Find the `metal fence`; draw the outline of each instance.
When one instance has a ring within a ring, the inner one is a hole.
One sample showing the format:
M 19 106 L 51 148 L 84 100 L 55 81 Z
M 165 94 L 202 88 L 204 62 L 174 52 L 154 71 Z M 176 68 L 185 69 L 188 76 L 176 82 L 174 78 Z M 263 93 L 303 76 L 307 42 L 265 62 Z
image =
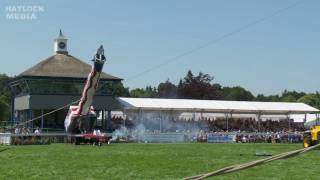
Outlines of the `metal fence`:
M 197 142 L 220 143 L 282 143 L 302 143 L 302 134 L 292 133 L 274 134 L 252 133 L 243 134 L 241 133 L 214 133 L 202 134 L 180 133 L 144 133 L 142 134 L 137 134 L 123 135 L 122 137 L 118 137 L 115 139 L 125 139 L 124 142 L 152 143 L 176 143 Z M 54 143 L 67 143 L 71 142 L 71 135 L 64 133 L 43 133 L 37 134 L 33 133 L 25 134 L 15 134 L 6 132 L 8 133 L 0 133 L 0 144 L 15 145 L 47 144 Z M 105 134 L 108 136 L 112 136 L 112 134 Z
M 33 134 L 20 134 L 4 133 L 0 133 L 0 144 L 9 145 L 33 145 L 37 144 L 39 145 L 43 144 L 60 143 L 66 143 L 70 141 L 70 139 L 67 134 L 63 133 L 51 133 L 37 134 L 31 133 Z

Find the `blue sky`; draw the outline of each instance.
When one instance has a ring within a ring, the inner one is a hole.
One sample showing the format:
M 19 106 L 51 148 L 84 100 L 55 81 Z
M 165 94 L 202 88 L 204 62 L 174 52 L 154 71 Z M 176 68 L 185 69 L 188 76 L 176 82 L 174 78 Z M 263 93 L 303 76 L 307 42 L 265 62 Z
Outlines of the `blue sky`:
M 1 60 L 0 73 L 5 73 L 9 75 L 16 75 L 53 54 L 53 39 L 57 37 L 60 27 L 69 41 L 69 53 L 89 63 L 96 48 L 102 43 L 105 47 L 108 61 L 104 68 L 105 72 L 125 79 L 124 84 L 130 88 L 143 87 L 147 85 L 155 85 L 168 79 L 176 83 L 183 77 L 190 68 L 194 73 L 199 71 L 213 75 L 216 82 L 226 86 L 242 86 L 255 93 L 274 94 L 281 93 L 284 89 L 311 92 L 320 90 L 320 80 L 318 70 L 320 66 L 320 25 L 319 21 L 320 13 L 320 1 L 314 0 L 299 1 L 297 5 L 264 21 L 225 38 L 218 42 L 197 50 L 192 53 L 158 67 L 149 72 L 140 74 L 149 69 L 191 50 L 223 36 L 259 19 L 269 16 L 280 9 L 287 7 L 298 1 L 290 0 L 240 0 L 144 0 L 135 0 L 105 1 L 99 0 L 75 1 L 55 0 L 57 1 L 31 0 L 20 1 L 8 0 L 1 0 L 0 5 L 0 48 Z M 10 20 L 6 18 L 6 6 L 37 5 L 44 7 L 44 12 L 35 12 L 37 20 Z

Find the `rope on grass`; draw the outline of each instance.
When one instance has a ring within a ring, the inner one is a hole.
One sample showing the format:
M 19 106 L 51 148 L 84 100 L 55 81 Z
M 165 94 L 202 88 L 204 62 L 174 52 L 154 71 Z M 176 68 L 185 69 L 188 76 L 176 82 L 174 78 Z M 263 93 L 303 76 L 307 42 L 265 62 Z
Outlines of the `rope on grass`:
M 8 148 L 3 148 L 5 149 L 0 149 L 0 152 L 2 152 L 10 149 Z
M 77 100 L 75 101 L 74 101 L 70 103 L 60 107 L 49 112 L 34 118 L 23 122 L 17 122 L 21 125 L 26 124 L 26 123 L 34 121 L 43 117 L 51 114 L 63 109 L 65 109 L 65 108 L 70 106 L 74 104 L 79 102 L 81 100 Z
M 320 144 L 317 144 L 317 145 L 306 148 L 301 149 L 287 152 L 283 153 L 277 155 L 262 159 L 242 164 L 238 164 L 229 166 L 212 172 L 207 173 L 189 177 L 184 178 L 184 180 L 200 180 L 208 177 L 221 175 L 245 169 L 263 164 L 268 163 L 275 160 L 283 159 L 299 155 L 316 149 L 320 147 Z

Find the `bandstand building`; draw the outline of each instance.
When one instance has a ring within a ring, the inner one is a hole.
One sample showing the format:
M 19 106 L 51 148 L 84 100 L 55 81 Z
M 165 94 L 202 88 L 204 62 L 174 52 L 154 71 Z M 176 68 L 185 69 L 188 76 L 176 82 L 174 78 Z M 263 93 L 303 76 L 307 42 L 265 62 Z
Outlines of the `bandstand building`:
M 91 65 L 69 54 L 68 49 L 68 41 L 60 30 L 59 36 L 54 41 L 54 54 L 16 76 L 9 84 L 11 88 L 12 98 L 11 106 L 12 120 L 14 123 L 25 122 L 36 117 L 42 117 L 34 121 L 31 121 L 25 125 L 30 128 L 34 128 L 38 127 L 43 129 L 62 130 L 64 129 L 64 120 L 69 108 L 68 104 L 79 100 L 88 75 L 91 70 Z M 111 111 L 119 109 L 119 103 L 110 91 L 110 87 L 116 83 L 120 83 L 122 79 L 106 73 L 102 72 L 100 78 L 98 88 L 93 101 L 93 105 L 99 116 L 96 125 L 105 130 L 110 129 L 111 117 Z M 40 116 L 55 110 L 57 111 L 45 116 Z

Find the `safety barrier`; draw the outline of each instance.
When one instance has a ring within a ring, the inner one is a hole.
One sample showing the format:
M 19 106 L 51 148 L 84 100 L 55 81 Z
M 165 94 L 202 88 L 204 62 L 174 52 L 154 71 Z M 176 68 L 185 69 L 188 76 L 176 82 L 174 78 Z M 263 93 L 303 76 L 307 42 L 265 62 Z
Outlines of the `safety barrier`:
M 235 142 L 235 137 L 237 136 L 233 135 L 222 135 L 216 134 L 218 135 L 213 134 L 209 134 L 207 137 L 207 142 L 212 143 L 222 143 Z
M 135 140 L 138 142 L 147 142 L 164 143 L 179 143 L 186 142 L 187 139 L 184 134 L 178 133 L 162 133 L 158 134 L 148 134 L 138 135 Z
M 7 145 L 28 145 L 41 144 L 60 143 L 65 143 L 69 141 L 68 137 L 66 133 L 52 133 L 34 134 L 35 133 L 27 134 L 18 134 L 4 133 L 0 133 L 0 144 Z
M 0 133 L 0 144 L 6 145 L 10 145 L 11 143 L 11 138 L 10 133 Z

